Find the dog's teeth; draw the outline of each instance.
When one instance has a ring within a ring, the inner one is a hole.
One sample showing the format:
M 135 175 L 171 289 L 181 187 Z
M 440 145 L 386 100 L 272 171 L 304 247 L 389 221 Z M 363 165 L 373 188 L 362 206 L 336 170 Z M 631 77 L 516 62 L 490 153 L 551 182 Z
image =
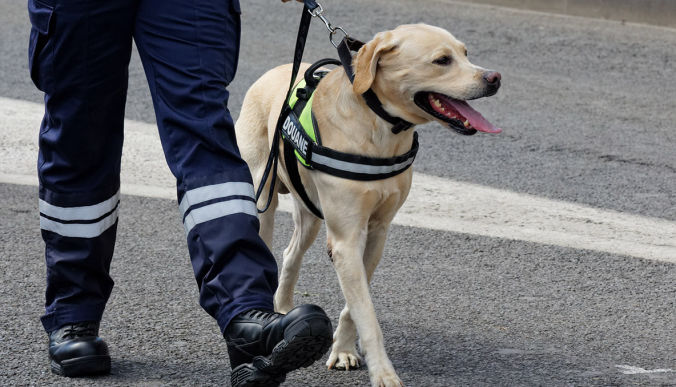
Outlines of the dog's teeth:
M 470 124 L 468 120 L 465 120 L 464 125 L 465 127 L 469 127 L 470 125 Z
M 437 107 L 441 107 L 442 106 L 440 101 L 437 98 L 436 100 L 435 98 L 434 103 Z

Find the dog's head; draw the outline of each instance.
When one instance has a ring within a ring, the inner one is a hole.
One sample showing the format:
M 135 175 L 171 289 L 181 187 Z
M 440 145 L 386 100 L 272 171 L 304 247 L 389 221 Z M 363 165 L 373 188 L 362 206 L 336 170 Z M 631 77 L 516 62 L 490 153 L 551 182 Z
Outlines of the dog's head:
M 394 114 L 417 124 L 423 123 L 434 119 L 465 135 L 475 134 L 477 130 L 489 133 L 499 133 L 501 130 L 490 123 L 478 112 L 469 106 L 465 101 L 494 95 L 500 87 L 501 76 L 498 72 L 487 70 L 473 64 L 468 60 L 466 46 L 446 30 L 423 24 L 401 26 L 393 30 L 379 33 L 359 50 L 354 60 L 355 77 L 353 87 L 354 93 L 361 94 L 372 87 L 383 103 L 391 109 Z

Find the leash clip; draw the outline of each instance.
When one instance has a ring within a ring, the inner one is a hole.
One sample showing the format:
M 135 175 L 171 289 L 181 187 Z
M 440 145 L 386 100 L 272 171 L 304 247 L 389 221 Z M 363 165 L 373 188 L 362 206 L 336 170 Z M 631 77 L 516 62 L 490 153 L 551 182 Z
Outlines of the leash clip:
M 317 7 L 313 9 L 308 9 L 308 12 L 314 17 L 319 17 L 323 12 L 323 8 L 320 3 L 316 3 Z
M 329 32 L 329 39 L 332 45 L 337 49 L 340 40 L 336 41 L 334 37 L 337 32 L 341 32 L 345 38 L 349 36 L 347 32 L 340 26 L 334 27 L 328 19 L 323 16 L 324 9 L 320 3 L 316 3 L 317 7 L 312 10 L 307 10 L 311 15 L 320 19 L 324 23 L 326 27 Z

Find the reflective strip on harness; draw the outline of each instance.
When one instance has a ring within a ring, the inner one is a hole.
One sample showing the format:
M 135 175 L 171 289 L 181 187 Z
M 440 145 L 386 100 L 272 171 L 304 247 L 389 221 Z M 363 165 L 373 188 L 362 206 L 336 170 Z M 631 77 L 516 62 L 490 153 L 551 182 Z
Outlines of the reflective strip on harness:
M 417 132 L 414 132 L 411 150 L 405 154 L 390 158 L 378 158 L 349 154 L 340 152 L 318 145 L 314 144 L 312 148 L 312 156 L 310 162 L 310 167 L 335 176 L 355 180 L 369 181 L 385 179 L 396 175 L 408 169 L 414 161 L 418 150 L 418 137 Z
M 344 171 L 350 173 L 373 175 L 382 174 L 388 174 L 406 169 L 413 163 L 414 159 L 411 158 L 401 163 L 389 166 L 381 166 L 361 164 L 344 161 L 327 157 L 317 153 L 315 153 L 312 160 L 312 165 L 321 164 L 332 169 Z

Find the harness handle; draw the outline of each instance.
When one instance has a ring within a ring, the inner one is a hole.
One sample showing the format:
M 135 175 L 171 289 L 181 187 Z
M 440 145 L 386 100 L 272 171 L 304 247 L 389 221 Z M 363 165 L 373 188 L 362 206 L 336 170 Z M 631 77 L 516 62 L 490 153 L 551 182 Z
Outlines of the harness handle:
M 339 66 L 342 64 L 339 60 L 332 58 L 326 58 L 318 61 L 311 65 L 305 72 L 304 77 L 306 84 L 312 88 L 316 88 L 320 80 L 314 77 L 314 73 L 320 68 L 327 65 L 335 65 Z

